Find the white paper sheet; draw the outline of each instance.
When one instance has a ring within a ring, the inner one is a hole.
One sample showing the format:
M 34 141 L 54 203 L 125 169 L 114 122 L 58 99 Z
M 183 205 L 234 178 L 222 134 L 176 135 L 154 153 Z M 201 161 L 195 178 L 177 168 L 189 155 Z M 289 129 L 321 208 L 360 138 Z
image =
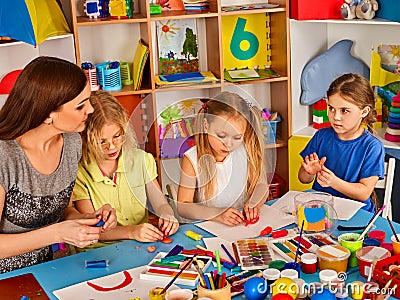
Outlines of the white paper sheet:
M 334 208 L 336 211 L 338 216 L 338 220 L 343 220 L 345 221 L 350 219 L 361 207 L 365 206 L 365 204 L 361 202 L 339 197 L 334 197 Z M 306 192 L 293 191 L 289 191 L 285 194 L 278 200 L 273 204 L 271 206 L 278 210 L 290 213 L 295 211 L 294 204 L 294 196 L 300 193 L 304 193 Z
M 215 221 L 207 221 L 195 224 L 197 226 L 207 231 L 216 236 L 224 239 L 229 242 L 233 242 L 242 239 L 251 238 L 259 236 L 259 234 L 265 227 L 270 226 L 275 230 L 294 223 L 294 217 L 278 210 L 270 206 L 263 205 L 260 210 L 260 220 L 255 224 L 251 224 L 247 226 L 243 223 L 232 227 Z
M 226 240 L 219 237 L 212 237 L 210 238 L 203 238 L 203 242 L 204 242 L 207 249 L 211 251 L 215 252 L 215 250 L 218 250 L 220 254 L 220 257 L 226 260 L 231 261 L 229 257 L 225 252 L 221 246 L 222 243 L 227 249 L 232 256 L 234 258 L 235 258 L 233 250 L 230 242 Z
M 140 267 L 126 270 L 133 278 L 132 282 L 124 287 L 117 290 L 109 291 L 105 292 L 96 290 L 88 285 L 87 282 L 95 284 L 102 287 L 114 287 L 125 281 L 125 275 L 121 272 L 116 273 L 95 279 L 83 282 L 57 290 L 53 291 L 53 293 L 59 300 L 83 299 L 110 300 L 108 299 L 117 300 L 124 300 L 138 297 L 142 300 L 146 300 L 149 299 L 148 293 L 153 288 L 157 286 L 155 282 L 139 279 L 139 274 L 145 271 L 146 266 L 142 266 Z M 168 290 L 180 289 L 176 285 L 172 285 Z

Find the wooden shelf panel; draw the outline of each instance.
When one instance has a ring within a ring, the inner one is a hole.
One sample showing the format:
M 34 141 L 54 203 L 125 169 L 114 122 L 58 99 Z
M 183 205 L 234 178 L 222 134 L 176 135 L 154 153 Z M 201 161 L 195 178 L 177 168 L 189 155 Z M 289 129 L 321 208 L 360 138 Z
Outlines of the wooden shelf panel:
M 102 25 L 119 24 L 140 23 L 146 23 L 147 21 L 146 15 L 142 14 L 134 14 L 132 18 L 126 19 L 116 19 L 108 17 L 109 18 L 97 18 L 97 19 L 86 17 L 88 16 L 81 16 L 77 17 L 77 23 L 76 21 L 77 26 L 97 26 Z
M 120 96 L 133 95 L 148 94 L 152 93 L 152 90 L 150 89 L 144 89 L 136 90 L 138 91 L 133 90 L 133 85 L 129 85 L 127 86 L 122 86 L 124 87 L 120 90 L 110 92 L 115 96 Z
M 218 13 L 214 12 L 204 12 L 202 13 L 182 11 L 173 10 L 171 11 L 163 11 L 162 14 L 158 15 L 154 15 L 150 16 L 150 20 L 153 21 L 165 20 L 174 19 L 184 19 L 203 18 L 218 17 Z
M 277 7 L 275 8 L 268 8 L 260 9 L 244 10 L 226 11 L 227 12 L 223 11 L 221 12 L 221 16 L 236 15 L 255 14 L 262 13 L 266 13 L 285 12 L 287 8 L 283 7 Z

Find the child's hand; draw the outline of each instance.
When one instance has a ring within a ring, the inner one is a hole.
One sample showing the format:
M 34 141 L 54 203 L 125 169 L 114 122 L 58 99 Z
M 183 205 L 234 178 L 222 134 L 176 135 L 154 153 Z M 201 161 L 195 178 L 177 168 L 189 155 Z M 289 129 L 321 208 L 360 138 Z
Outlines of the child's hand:
M 259 218 L 260 214 L 260 209 L 256 206 L 251 208 L 246 204 L 243 209 L 243 211 L 245 219 L 251 221 L 256 219 Z
M 244 221 L 244 217 L 242 213 L 238 210 L 234 208 L 228 208 L 226 210 L 214 219 L 222 223 L 230 226 L 234 226 L 243 222 Z
M 173 216 L 169 217 L 163 218 L 161 216 L 159 219 L 159 227 L 162 232 L 163 232 L 165 238 L 166 237 L 167 237 L 174 234 L 178 229 L 179 228 L 179 224 L 175 217 Z
M 101 220 L 105 222 L 101 227 L 102 228 L 102 232 L 105 232 L 116 227 L 117 225 L 117 220 L 116 213 L 115 209 L 110 206 L 112 205 L 106 204 L 93 213 L 99 218 L 99 222 Z
M 303 163 L 302 161 L 302 166 L 307 173 L 311 175 L 314 175 L 321 171 L 324 164 L 326 160 L 326 157 L 321 158 L 321 160 L 319 160 L 318 155 L 314 152 L 309 156 L 305 156 Z
M 337 179 L 338 179 L 336 175 L 330 170 L 325 166 L 322 166 L 322 170 L 317 173 L 317 182 L 323 187 L 332 187 L 334 186 Z
M 140 242 L 157 242 L 155 241 L 160 240 L 164 239 L 164 234 L 158 229 L 154 226 L 148 223 L 144 223 L 142 224 L 133 226 L 132 236 L 131 239 L 134 239 Z

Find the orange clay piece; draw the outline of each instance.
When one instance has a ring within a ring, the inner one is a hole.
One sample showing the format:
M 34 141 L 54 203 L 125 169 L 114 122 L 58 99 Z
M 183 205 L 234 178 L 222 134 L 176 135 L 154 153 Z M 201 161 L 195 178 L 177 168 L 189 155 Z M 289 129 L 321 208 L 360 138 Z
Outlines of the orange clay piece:
M 171 238 L 167 237 L 166 237 L 162 240 L 160 241 L 163 243 L 168 244 L 173 242 L 173 240 Z
M 156 248 L 155 246 L 148 246 L 147 249 L 147 251 L 151 253 L 154 252 L 155 252 Z

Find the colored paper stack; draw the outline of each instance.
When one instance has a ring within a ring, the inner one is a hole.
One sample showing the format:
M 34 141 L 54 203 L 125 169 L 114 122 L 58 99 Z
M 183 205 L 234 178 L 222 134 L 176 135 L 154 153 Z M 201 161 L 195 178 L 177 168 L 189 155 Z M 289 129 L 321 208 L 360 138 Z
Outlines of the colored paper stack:
M 205 11 L 209 10 L 209 1 L 207 0 L 185 0 L 183 1 L 186 12 L 187 11 L 192 11 L 194 12 Z
M 397 95 L 392 97 L 391 106 L 390 104 L 389 111 L 388 122 L 386 131 L 385 135 L 385 139 L 389 141 L 396 142 L 400 142 L 400 91 Z
M 382 128 L 382 116 L 383 112 L 382 111 L 383 109 L 382 104 L 383 106 L 382 100 L 383 99 L 378 96 L 375 99 L 375 103 L 376 117 L 377 121 L 373 123 L 373 128 Z
M 313 104 L 313 128 L 318 129 L 319 129 L 331 126 L 330 125 L 327 112 L 327 101 L 324 99 L 322 99 Z

